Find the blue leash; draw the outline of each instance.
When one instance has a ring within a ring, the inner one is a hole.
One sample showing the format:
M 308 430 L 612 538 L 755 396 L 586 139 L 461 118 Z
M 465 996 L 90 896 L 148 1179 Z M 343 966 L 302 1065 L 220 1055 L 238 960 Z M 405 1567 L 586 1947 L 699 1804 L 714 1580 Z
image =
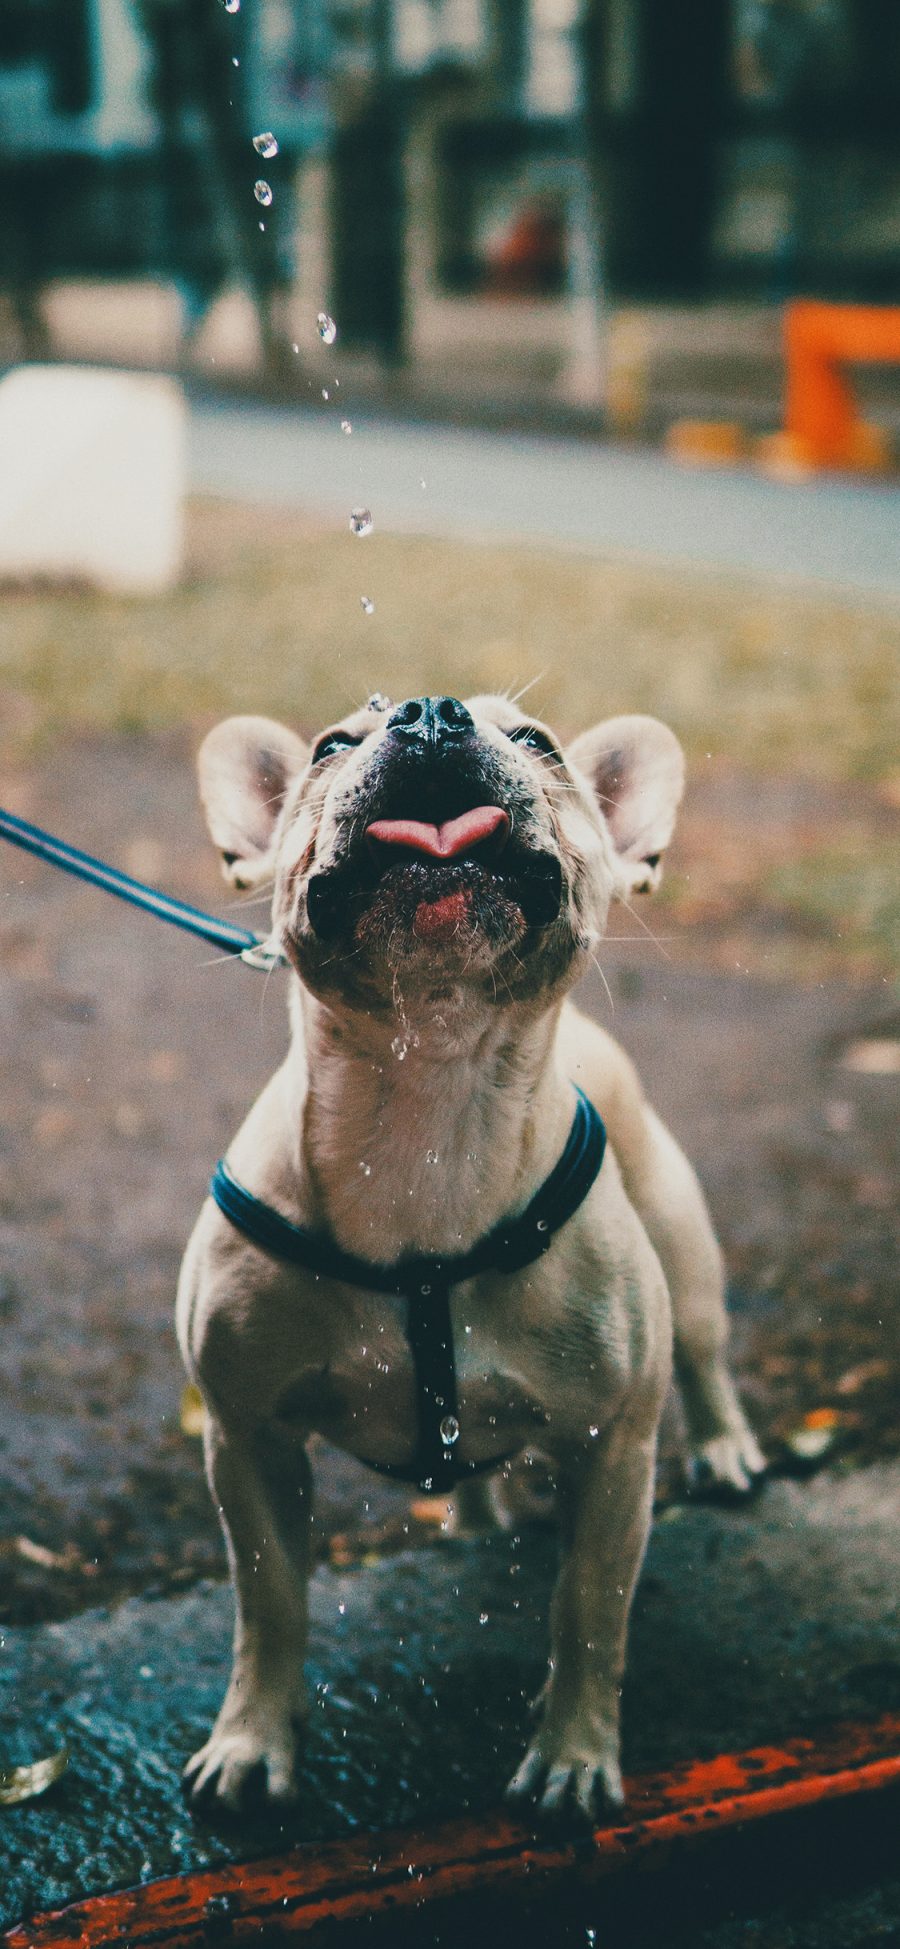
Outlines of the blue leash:
M 185 931 L 189 932 L 260 971 L 267 972 L 283 963 L 281 952 L 269 946 L 265 937 L 253 931 L 236 927 L 139 881 L 0 808 L 0 837 L 24 850 Z

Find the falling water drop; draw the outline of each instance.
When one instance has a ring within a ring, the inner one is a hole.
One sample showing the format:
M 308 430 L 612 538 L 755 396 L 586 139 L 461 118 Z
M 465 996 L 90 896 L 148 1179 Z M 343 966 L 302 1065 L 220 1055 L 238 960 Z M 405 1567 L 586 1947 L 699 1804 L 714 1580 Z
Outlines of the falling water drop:
M 351 510 L 349 520 L 350 532 L 359 537 L 368 536 L 373 531 L 374 525 L 372 515 L 369 509 L 365 507 L 356 507 Z
M 240 8 L 240 0 L 222 0 L 226 12 L 230 14 L 234 14 L 238 12 Z
M 352 425 L 350 421 L 344 418 L 341 422 L 341 430 L 343 434 L 348 435 L 352 434 Z
M 320 312 L 317 316 L 317 328 L 318 334 L 324 343 L 329 346 L 334 343 L 337 335 L 337 328 L 334 320 L 326 312 Z
M 258 179 L 254 184 L 253 192 L 257 202 L 267 208 L 272 204 L 273 194 L 270 184 L 264 179 Z
M 272 132 L 262 132 L 253 137 L 252 142 L 253 149 L 264 159 L 269 160 L 276 156 L 280 150 L 277 140 Z
M 451 1446 L 457 1441 L 460 1431 L 459 1423 L 454 1415 L 446 1415 L 440 1423 L 440 1434 L 442 1442 L 447 1446 Z
M 360 599 L 361 608 L 366 615 L 371 615 L 374 613 L 375 605 L 373 601 L 370 597 L 363 595 Z
M 429 1148 L 426 1152 L 426 1162 L 431 1165 L 438 1163 L 438 1151 Z

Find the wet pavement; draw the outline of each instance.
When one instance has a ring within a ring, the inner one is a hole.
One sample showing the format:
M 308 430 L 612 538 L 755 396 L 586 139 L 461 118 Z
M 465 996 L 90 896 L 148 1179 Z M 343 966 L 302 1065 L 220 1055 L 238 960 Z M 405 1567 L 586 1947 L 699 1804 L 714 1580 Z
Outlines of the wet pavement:
M 224 1683 L 230 1618 L 222 1552 L 194 1441 L 180 1427 L 181 1375 L 170 1320 L 178 1260 L 212 1164 L 285 1044 L 283 984 L 255 977 L 71 881 L 17 856 L 4 877 L 0 948 L 4 1094 L 0 1114 L 3 1375 L 0 1381 L 0 1459 L 5 1505 L 0 1552 L 0 1744 L 5 1763 L 38 1758 L 66 1739 L 71 1769 L 47 1799 L 0 1815 L 0 1913 L 5 1921 L 80 1893 L 307 1838 L 492 1806 L 523 1742 L 523 1699 L 539 1679 L 554 1547 L 549 1536 L 453 1544 L 410 1515 L 405 1492 L 324 1449 L 318 1455 L 320 1565 L 315 1584 L 312 1675 L 320 1684 L 304 1765 L 304 1799 L 296 1828 L 210 1828 L 185 1810 L 177 1787 L 180 1764 L 207 1727 Z M 895 1407 L 900 1345 L 895 1286 L 896 1076 L 846 1067 L 845 1050 L 862 1034 L 897 1034 L 880 984 L 787 983 L 699 966 L 696 930 L 689 963 L 632 940 L 606 951 L 615 1030 L 637 1056 L 649 1090 L 699 1165 L 729 1262 L 738 1376 L 765 1443 L 776 1454 L 805 1413 L 833 1415 L 831 1467 L 812 1481 L 778 1481 L 746 1512 L 683 1507 L 678 1500 L 677 1427 L 670 1416 L 662 1465 L 663 1506 L 638 1600 L 626 1702 L 626 1763 L 633 1770 L 786 1734 L 837 1716 L 900 1708 L 897 1553 L 900 1471 Z M 68 745 L 39 767 L 4 779 L 5 803 L 199 904 L 227 910 L 199 823 L 187 740 L 119 737 Z M 719 1931 L 710 1944 L 859 1942 L 851 1905 L 839 1929 L 830 1910 L 784 1936 Z M 865 1912 L 872 1942 L 900 1920 L 900 1886 L 888 1878 Z M 611 1020 L 599 978 L 585 989 L 586 1005 Z M 235 917 L 262 924 L 261 909 L 237 905 Z
M 79 1895 L 308 1841 L 492 1809 L 521 1752 L 527 1728 L 526 1704 L 541 1680 L 555 1544 L 545 1531 L 520 1536 L 447 1542 L 427 1556 L 413 1551 L 340 1572 L 322 1566 L 313 1581 L 310 1674 L 313 1705 L 301 1768 L 301 1803 L 289 1821 L 255 1818 L 213 1824 L 185 1810 L 178 1785 L 183 1758 L 204 1735 L 227 1677 L 231 1605 L 224 1585 L 205 1583 L 176 1600 L 137 1599 L 60 1624 L 6 1631 L 0 1695 L 9 1758 L 22 1762 L 65 1743 L 72 1753 L 68 1772 L 46 1800 L 5 1812 L 0 1830 L 0 1921 L 6 1924 Z M 657 1523 L 637 1600 L 624 1705 L 626 1767 L 632 1773 L 815 1729 L 834 1718 L 900 1708 L 899 1597 L 895 1558 L 900 1464 L 845 1479 L 773 1484 L 750 1510 L 676 1509 Z M 900 1921 L 900 1879 L 880 1891 Z

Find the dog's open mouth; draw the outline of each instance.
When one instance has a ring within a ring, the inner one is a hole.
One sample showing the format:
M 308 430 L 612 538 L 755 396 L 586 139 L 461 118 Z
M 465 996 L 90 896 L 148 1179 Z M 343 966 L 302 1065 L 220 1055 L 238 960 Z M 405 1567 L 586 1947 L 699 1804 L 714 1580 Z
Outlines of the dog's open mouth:
M 325 937 L 352 931 L 365 917 L 380 912 L 395 927 L 406 928 L 421 941 L 439 947 L 473 931 L 499 936 L 549 924 L 557 915 L 561 896 L 561 870 L 556 856 L 518 844 L 513 814 L 499 803 L 472 802 L 474 781 L 456 778 L 437 791 L 433 777 L 424 791 L 393 793 L 364 827 L 362 844 L 358 839 L 342 861 L 311 877 L 307 890 L 308 913 L 314 932 Z
M 433 861 L 439 863 L 473 861 L 484 864 L 497 859 L 505 847 L 511 831 L 510 815 L 498 805 L 477 806 L 440 824 L 408 818 L 379 819 L 367 826 L 366 839 L 371 857 L 381 875 L 398 865 Z M 419 939 L 437 944 L 452 938 L 471 925 L 475 919 L 472 887 L 463 883 L 448 887 L 445 875 L 430 876 L 435 884 L 421 887 L 413 918 L 413 932 Z

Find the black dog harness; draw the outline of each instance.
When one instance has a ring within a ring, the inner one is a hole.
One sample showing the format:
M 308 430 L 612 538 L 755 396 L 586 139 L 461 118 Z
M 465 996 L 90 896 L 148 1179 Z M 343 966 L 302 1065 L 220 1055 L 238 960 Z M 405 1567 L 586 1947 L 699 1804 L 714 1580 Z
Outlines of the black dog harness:
M 599 1113 L 581 1090 L 576 1088 L 577 1107 L 566 1145 L 555 1167 L 521 1215 L 497 1226 L 468 1252 L 452 1257 L 416 1256 L 386 1267 L 344 1251 L 331 1240 L 298 1226 L 244 1188 L 220 1159 L 209 1188 L 219 1209 L 239 1231 L 270 1255 L 326 1278 L 407 1298 L 406 1335 L 412 1355 L 417 1401 L 418 1439 L 412 1463 L 402 1466 L 368 1462 L 369 1466 L 437 1493 L 451 1489 L 461 1477 L 497 1467 L 505 1457 L 465 1464 L 458 1462 L 454 1452 L 460 1433 L 450 1299 L 450 1288 L 486 1271 L 515 1272 L 542 1256 L 555 1234 L 579 1208 L 601 1169 L 607 1136 Z

